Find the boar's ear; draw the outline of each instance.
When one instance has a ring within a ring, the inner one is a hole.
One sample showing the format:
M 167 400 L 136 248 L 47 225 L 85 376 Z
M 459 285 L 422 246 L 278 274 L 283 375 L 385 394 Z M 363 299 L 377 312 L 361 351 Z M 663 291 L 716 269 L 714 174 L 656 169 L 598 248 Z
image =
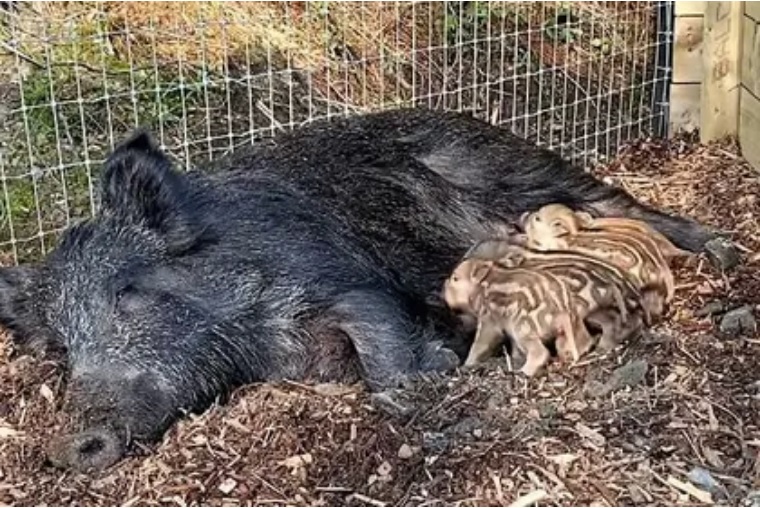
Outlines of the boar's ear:
M 197 217 L 191 204 L 193 196 L 186 177 L 173 169 L 170 161 L 160 150 L 149 134 L 144 131 L 140 131 L 116 148 L 105 163 L 102 188 L 103 208 L 125 219 L 145 226 L 161 235 L 165 241 L 171 254 L 180 254 L 191 248 L 199 241 L 205 230 L 203 222 Z
M 0 268 L 0 324 L 13 329 L 17 324 L 19 320 L 19 314 L 18 309 L 19 303 L 29 297 L 29 291 L 34 281 L 37 269 L 27 266 L 10 267 Z

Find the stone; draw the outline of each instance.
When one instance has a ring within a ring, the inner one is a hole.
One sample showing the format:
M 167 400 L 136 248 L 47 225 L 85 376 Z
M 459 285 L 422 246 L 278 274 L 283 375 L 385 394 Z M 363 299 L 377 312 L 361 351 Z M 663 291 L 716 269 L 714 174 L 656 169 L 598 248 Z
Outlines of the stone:
M 410 416 L 415 412 L 417 408 L 409 394 L 403 390 L 397 389 L 392 389 L 374 393 L 370 397 L 370 401 L 375 408 L 388 415 L 395 418 L 405 418 Z
M 445 429 L 446 434 L 453 436 L 465 437 L 473 434 L 476 430 L 481 429 L 484 425 L 482 420 L 475 416 L 470 416 L 462 419 Z
M 717 315 L 723 313 L 726 309 L 726 305 L 724 301 L 720 300 L 716 300 L 708 303 L 694 313 L 695 317 L 709 317 Z
M 705 245 L 705 252 L 709 261 L 717 268 L 723 271 L 727 271 L 736 266 L 740 263 L 740 259 L 738 250 L 734 244 L 725 238 L 718 237 L 708 241 Z
M 641 359 L 631 361 L 615 370 L 606 382 L 592 381 L 588 383 L 585 388 L 586 393 L 594 397 L 603 397 L 614 391 L 627 386 L 634 386 L 643 382 L 648 369 L 648 361 Z
M 744 502 L 744 506 L 749 507 L 760 507 L 760 490 L 754 490 L 749 492 Z
M 438 454 L 440 454 L 447 450 L 450 444 L 449 438 L 443 432 L 423 432 L 422 441 L 423 447 L 426 451 Z
M 726 495 L 725 487 L 716 480 L 714 478 L 710 472 L 703 468 L 699 467 L 694 467 L 688 474 L 689 481 L 697 486 L 710 493 L 717 498 L 724 498 Z
M 402 444 L 397 453 L 397 455 L 400 459 L 404 460 L 412 458 L 418 450 L 405 443 Z
M 755 333 L 757 329 L 757 324 L 752 307 L 748 305 L 744 305 L 726 313 L 721 320 L 719 327 L 721 333 L 727 336 L 736 337 L 743 335 L 750 335 Z

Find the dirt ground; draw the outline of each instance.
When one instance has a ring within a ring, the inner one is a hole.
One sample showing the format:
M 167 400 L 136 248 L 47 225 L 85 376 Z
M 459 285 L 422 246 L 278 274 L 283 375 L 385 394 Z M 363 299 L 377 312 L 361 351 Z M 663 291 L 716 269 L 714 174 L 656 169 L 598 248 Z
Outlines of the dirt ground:
M 636 340 L 603 357 L 592 354 L 575 365 L 552 363 L 546 375 L 530 380 L 511 372 L 505 358 L 496 358 L 479 369 L 421 383 L 410 402 L 417 410 L 409 419 L 394 418 L 375 412 L 362 388 L 342 386 L 304 386 L 293 383 L 247 387 L 236 392 L 230 402 L 179 422 L 162 442 L 96 476 L 58 472 L 45 462 L 43 444 L 58 429 L 54 410 L 62 394 L 60 371 L 51 363 L 14 353 L 7 341 L 0 344 L 0 502 L 10 505 L 350 505 L 354 506 L 429 505 L 529 505 L 531 494 L 542 505 L 760 506 L 760 334 L 753 332 L 732 338 L 719 332 L 720 315 L 704 315 L 708 307 L 714 311 L 749 304 L 758 315 L 760 247 L 760 179 L 738 155 L 734 143 L 726 142 L 704 147 L 686 140 L 666 142 L 641 142 L 628 146 L 612 164 L 597 171 L 647 202 L 694 217 L 729 233 L 741 248 L 742 265 L 722 275 L 701 256 L 679 264 L 677 299 L 666 321 Z

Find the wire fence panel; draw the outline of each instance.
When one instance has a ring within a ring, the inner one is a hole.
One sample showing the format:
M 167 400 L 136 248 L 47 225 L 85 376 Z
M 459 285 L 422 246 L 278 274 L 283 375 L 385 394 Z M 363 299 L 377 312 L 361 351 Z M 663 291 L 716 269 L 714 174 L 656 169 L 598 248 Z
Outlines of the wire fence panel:
M 557 151 L 577 163 L 588 166 L 613 155 L 619 143 L 632 138 L 663 135 L 667 117 L 673 2 L 29 2 L 0 3 L 0 179 L 2 184 L 0 246 L 11 262 L 36 258 L 50 249 L 58 233 L 76 219 L 91 215 L 97 207 L 98 167 L 110 149 L 139 125 L 149 128 L 184 169 L 316 119 L 393 107 L 421 107 L 464 111 Z

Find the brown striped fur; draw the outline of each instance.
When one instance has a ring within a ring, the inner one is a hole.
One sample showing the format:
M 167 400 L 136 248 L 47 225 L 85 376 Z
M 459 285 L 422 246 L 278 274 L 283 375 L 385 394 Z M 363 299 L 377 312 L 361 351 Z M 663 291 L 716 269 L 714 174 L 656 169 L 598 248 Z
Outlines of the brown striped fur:
M 602 350 L 611 348 L 638 332 L 643 324 L 651 325 L 652 319 L 645 306 L 640 305 L 642 295 L 623 270 L 607 261 L 571 251 L 538 251 L 502 240 L 494 239 L 480 242 L 472 247 L 467 254 L 469 259 L 491 260 L 508 267 L 521 267 L 538 270 L 544 273 L 552 273 L 559 277 L 573 294 L 591 305 L 596 304 L 600 309 L 587 311 L 585 321 L 600 328 L 602 333 L 598 346 Z M 582 290 L 584 283 L 588 285 L 585 295 Z
M 575 228 L 575 217 L 569 208 L 563 216 L 559 213 L 556 205 L 550 205 L 530 214 L 525 222 L 529 247 L 540 250 L 566 249 L 605 260 L 623 269 L 644 295 L 643 304 L 653 316 L 661 317 L 664 312 L 666 304 L 673 300 L 675 284 L 673 274 L 666 259 L 656 241 L 640 231 L 632 230 L 579 230 Z M 550 213 L 545 213 L 548 208 Z
M 643 221 L 625 217 L 594 217 L 590 213 L 582 211 L 575 211 L 565 205 L 556 203 L 547 205 L 540 209 L 543 218 L 548 222 L 555 218 L 563 219 L 571 234 L 575 234 L 581 230 L 595 230 L 632 233 L 646 236 L 652 239 L 657 245 L 664 257 L 669 260 L 673 258 L 691 256 L 692 253 L 678 248 L 666 237 L 647 223 Z M 530 212 L 526 212 L 521 217 L 520 221 L 524 230 Z
M 606 283 L 598 273 L 580 266 L 576 263 L 556 263 L 550 266 L 507 266 L 494 261 L 471 258 L 460 263 L 444 285 L 444 298 L 451 309 L 472 313 L 478 317 L 478 330 L 465 365 L 471 365 L 483 361 L 502 340 L 505 333 L 512 338 L 515 346 L 527 355 L 523 372 L 531 376 L 545 365 L 550 355 L 546 346 L 553 342 L 562 357 L 571 356 L 577 360 L 594 345 L 583 319 L 591 316 L 590 321 L 609 327 L 607 308 L 626 307 L 621 290 L 614 284 Z

